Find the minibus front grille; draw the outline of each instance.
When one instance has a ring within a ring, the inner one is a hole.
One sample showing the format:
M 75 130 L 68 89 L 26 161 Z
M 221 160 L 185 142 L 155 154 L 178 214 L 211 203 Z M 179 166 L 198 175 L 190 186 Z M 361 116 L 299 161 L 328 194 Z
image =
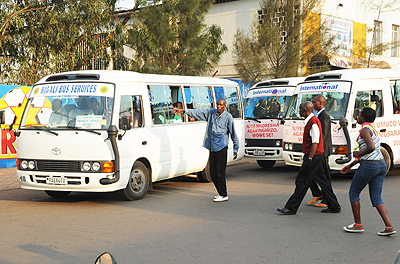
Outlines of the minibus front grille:
M 63 172 L 81 172 L 81 166 L 79 161 L 69 161 L 49 160 L 39 160 L 38 159 L 37 164 L 38 171 L 42 171 Z
M 277 147 L 276 144 L 276 139 L 247 139 L 245 140 L 246 144 L 246 147 Z

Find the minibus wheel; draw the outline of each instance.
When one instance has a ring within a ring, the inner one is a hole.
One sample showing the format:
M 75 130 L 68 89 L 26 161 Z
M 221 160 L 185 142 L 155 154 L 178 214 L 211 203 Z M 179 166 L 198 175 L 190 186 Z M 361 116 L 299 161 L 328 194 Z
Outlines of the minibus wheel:
M 210 175 L 210 170 L 209 161 L 208 161 L 206 166 L 203 171 L 197 172 L 196 175 L 197 175 L 197 179 L 201 182 L 212 182 L 211 173 Z
M 121 194 L 124 199 L 129 200 L 137 200 L 143 198 L 147 192 L 150 184 L 150 179 L 149 172 L 147 168 L 142 162 L 138 161 L 137 160 L 134 164 L 130 174 L 129 179 L 127 185 L 125 189 L 121 190 Z
M 46 190 L 45 193 L 51 197 L 56 198 L 64 198 L 68 196 L 71 192 L 69 191 L 52 191 Z
M 382 146 L 381 147 L 380 146 L 381 150 L 381 151 L 384 158 L 384 160 L 386 164 L 387 168 L 386 173 L 388 173 L 392 165 L 392 162 L 390 154 L 386 148 Z
M 275 160 L 257 160 L 258 165 L 263 168 L 269 168 L 273 167 L 276 162 Z

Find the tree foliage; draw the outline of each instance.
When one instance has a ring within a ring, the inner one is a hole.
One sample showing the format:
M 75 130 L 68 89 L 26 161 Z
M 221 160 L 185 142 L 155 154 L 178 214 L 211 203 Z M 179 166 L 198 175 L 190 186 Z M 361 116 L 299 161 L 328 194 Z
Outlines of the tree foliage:
M 292 77 L 300 75 L 299 69 L 307 63 L 311 56 L 319 51 L 328 51 L 333 48 L 333 42 L 334 36 L 329 36 L 326 34 L 327 30 L 321 22 L 319 16 L 311 15 L 320 13 L 319 10 L 324 1 L 321 0 L 261 0 L 260 5 L 263 14 L 262 21 L 255 21 L 253 25 L 253 29 L 250 35 L 246 35 L 243 31 L 238 31 L 235 37 L 234 48 L 234 54 L 236 69 L 244 82 L 251 82 L 274 78 Z M 303 27 L 307 21 L 307 28 Z
M 47 74 L 64 71 L 96 68 L 95 63 L 101 62 L 106 63 L 110 60 L 107 48 L 115 45 L 116 39 L 114 14 L 115 0 L 9 0 L 0 3 L 0 79 L 8 83 L 17 84 L 31 85 Z
M 212 69 L 212 65 L 217 64 L 223 52 L 227 50 L 226 45 L 222 43 L 222 32 L 221 28 L 215 25 L 208 27 L 203 23 L 205 15 L 213 5 L 213 0 L 165 0 L 163 1 L 136 1 L 143 6 L 131 14 L 133 23 L 132 28 L 127 31 L 125 41 L 125 45 L 129 47 L 133 50 L 133 58 L 130 64 L 130 69 L 139 72 L 166 74 L 191 75 L 200 75 Z M 145 7 L 144 2 L 148 3 Z

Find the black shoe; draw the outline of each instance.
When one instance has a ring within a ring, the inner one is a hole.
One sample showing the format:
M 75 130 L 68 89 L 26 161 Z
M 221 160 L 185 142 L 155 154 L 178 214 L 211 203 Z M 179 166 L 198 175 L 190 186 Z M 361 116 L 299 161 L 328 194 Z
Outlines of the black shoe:
M 283 214 L 290 215 L 292 215 L 297 214 L 292 212 L 288 209 L 283 207 L 284 208 L 277 208 L 277 211 Z
M 322 213 L 337 213 L 341 212 L 341 208 L 340 207 L 337 209 L 332 209 L 328 208 L 324 209 L 321 210 Z

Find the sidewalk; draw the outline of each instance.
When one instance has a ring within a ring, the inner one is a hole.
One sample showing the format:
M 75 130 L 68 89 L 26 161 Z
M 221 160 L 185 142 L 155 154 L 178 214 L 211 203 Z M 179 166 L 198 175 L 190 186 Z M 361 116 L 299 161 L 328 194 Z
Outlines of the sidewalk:
M 0 169 L 0 190 L 3 190 L 20 188 L 20 185 L 17 179 L 16 172 L 16 167 L 12 167 L 14 168 L 10 168 Z

